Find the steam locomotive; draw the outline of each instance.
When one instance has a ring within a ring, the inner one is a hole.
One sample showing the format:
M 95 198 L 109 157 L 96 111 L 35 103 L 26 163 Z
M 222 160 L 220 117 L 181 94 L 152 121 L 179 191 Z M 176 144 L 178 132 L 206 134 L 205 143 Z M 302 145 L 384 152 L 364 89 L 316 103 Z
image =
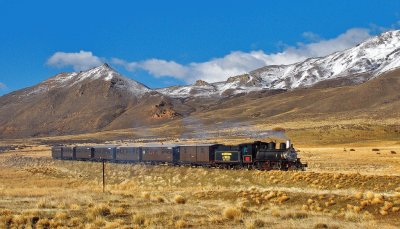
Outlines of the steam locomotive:
M 297 156 L 296 151 L 290 141 L 280 143 L 278 149 L 275 142 L 269 142 L 255 141 L 255 142 L 236 145 L 210 144 L 186 145 L 161 145 L 129 146 L 104 145 L 102 146 L 56 146 L 52 147 L 52 155 L 53 159 L 72 160 L 105 161 L 125 163 L 164 164 L 212 167 L 231 169 L 243 169 L 241 168 L 264 170 L 305 170 L 308 164 L 303 164 Z

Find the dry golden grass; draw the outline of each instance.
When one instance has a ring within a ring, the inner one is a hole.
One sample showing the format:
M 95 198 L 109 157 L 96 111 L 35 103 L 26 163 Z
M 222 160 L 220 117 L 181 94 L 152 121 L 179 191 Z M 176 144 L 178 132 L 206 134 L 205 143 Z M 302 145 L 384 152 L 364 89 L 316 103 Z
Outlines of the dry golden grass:
M 106 193 L 102 192 L 101 163 L 51 160 L 48 146 L 32 144 L 23 149 L 0 154 L 0 228 L 29 226 L 44 227 L 113 228 L 153 227 L 184 228 L 190 227 L 263 228 L 400 228 L 400 189 L 399 164 L 399 154 L 392 154 L 391 151 L 400 151 L 398 144 L 385 144 L 383 145 L 369 145 L 333 146 L 321 148 L 306 146 L 300 149 L 300 155 L 310 166 L 307 172 L 287 172 L 273 171 L 265 172 L 250 170 L 225 170 L 202 168 L 121 164 L 106 164 Z M 380 148 L 380 156 L 374 153 L 371 148 Z

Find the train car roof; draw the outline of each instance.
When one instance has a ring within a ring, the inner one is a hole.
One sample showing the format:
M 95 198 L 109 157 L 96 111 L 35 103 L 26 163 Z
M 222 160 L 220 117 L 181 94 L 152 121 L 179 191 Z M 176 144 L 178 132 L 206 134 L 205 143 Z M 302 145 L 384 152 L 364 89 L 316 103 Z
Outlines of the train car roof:
M 115 148 L 118 146 L 114 145 L 98 145 L 94 146 L 91 147 L 95 148 Z
M 179 146 L 175 144 L 147 144 L 145 145 L 140 146 L 144 148 L 157 147 L 163 147 L 167 148 Z
M 176 146 L 209 146 L 220 145 L 222 144 L 209 144 L 203 143 L 205 144 L 192 144 L 178 145 Z

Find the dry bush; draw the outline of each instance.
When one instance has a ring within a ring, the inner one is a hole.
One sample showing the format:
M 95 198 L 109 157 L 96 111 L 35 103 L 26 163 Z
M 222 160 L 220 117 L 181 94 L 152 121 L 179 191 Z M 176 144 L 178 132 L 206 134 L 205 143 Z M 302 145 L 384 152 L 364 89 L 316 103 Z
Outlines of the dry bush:
M 314 229 L 328 229 L 329 228 L 327 224 L 323 223 L 317 223 L 314 227 Z
M 27 224 L 28 220 L 25 216 L 21 215 L 15 215 L 12 220 L 15 223 L 13 224 L 20 225 L 22 225 L 20 226 Z
M 228 207 L 224 209 L 222 214 L 224 218 L 232 220 L 235 219 L 239 218 L 241 215 L 241 211 L 236 207 Z
M 83 223 L 82 220 L 84 219 L 77 217 L 72 217 L 69 221 L 69 225 L 72 227 L 77 227 L 77 226 L 82 224 Z
M 111 214 L 117 216 L 123 216 L 127 214 L 126 209 L 122 207 L 115 207 L 117 208 L 112 208 L 111 210 Z
M 13 219 L 12 215 L 4 215 L 0 216 L 0 224 L 1 228 L 8 228 L 9 226 L 10 225 L 11 225 Z
M 352 148 L 351 150 L 350 148 L 350 151 L 354 151 L 356 150 Z
M 36 207 L 39 208 L 51 208 L 51 204 L 50 203 L 47 199 L 43 198 L 44 199 L 41 199 L 37 202 Z
M 281 203 L 285 202 L 290 199 L 290 197 L 289 197 L 285 194 L 277 198 L 277 200 L 280 204 Z
M 246 229 L 250 229 L 263 228 L 265 226 L 265 222 L 263 220 L 259 219 L 254 219 L 256 220 L 252 220 L 245 223 Z
M 88 210 L 87 214 L 87 218 L 91 220 L 95 220 L 99 217 L 102 217 L 107 216 L 111 214 L 111 211 L 109 206 L 105 204 L 99 204 L 89 209 Z
M 354 197 L 357 199 L 362 199 L 363 197 L 363 192 L 358 192 L 356 193 L 355 193 Z
M 68 214 L 64 212 L 57 212 L 54 216 L 55 219 L 64 220 L 66 220 L 68 218 Z
M 381 150 L 377 148 L 373 148 L 372 151 L 377 152 Z
M 182 196 L 180 195 L 176 195 L 174 198 L 175 203 L 180 204 L 185 204 L 186 203 L 186 199 Z
M 139 225 L 144 225 L 146 221 L 146 217 L 144 215 L 140 214 L 137 214 L 133 216 L 133 220 L 132 218 L 134 224 Z
M 101 216 L 97 216 L 93 222 L 94 224 L 95 225 L 99 227 L 101 227 L 106 223 L 104 218 Z
M 188 226 L 187 222 L 184 220 L 180 219 L 176 221 L 175 226 L 177 228 L 184 228 Z
M 151 193 L 145 192 L 142 193 L 142 198 L 147 199 L 145 200 L 150 200 L 151 195 L 149 194 Z
M 41 218 L 43 219 L 39 219 L 36 224 L 36 228 L 49 228 L 50 226 L 50 221 L 46 218 Z
M 13 214 L 13 211 L 9 209 L 0 209 L 0 216 L 11 215 Z
M 155 197 L 155 201 L 159 203 L 164 203 L 165 201 L 164 197 L 160 196 L 156 196 L 158 197 Z
M 282 219 L 303 219 L 308 217 L 308 213 L 303 211 L 290 211 L 289 212 L 281 213 L 280 216 Z
M 120 228 L 121 226 L 121 222 L 115 221 L 113 222 L 106 222 L 105 227 L 104 225 L 103 229 L 111 229 Z
M 81 206 L 80 208 L 80 205 L 76 204 L 71 204 L 69 207 L 70 210 L 80 210 Z
M 396 154 L 396 151 L 391 151 L 391 154 Z
M 374 195 L 372 192 L 367 192 L 366 194 L 366 198 L 369 200 L 373 200 L 375 196 Z

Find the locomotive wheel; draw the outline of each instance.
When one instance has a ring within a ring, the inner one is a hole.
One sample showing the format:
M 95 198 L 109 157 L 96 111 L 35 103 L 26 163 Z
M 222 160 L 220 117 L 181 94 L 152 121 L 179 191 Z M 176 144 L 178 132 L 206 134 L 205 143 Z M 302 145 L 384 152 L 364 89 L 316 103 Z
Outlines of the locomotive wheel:
M 299 169 L 294 165 L 290 165 L 292 166 L 289 166 L 287 170 L 290 171 L 295 171 Z

